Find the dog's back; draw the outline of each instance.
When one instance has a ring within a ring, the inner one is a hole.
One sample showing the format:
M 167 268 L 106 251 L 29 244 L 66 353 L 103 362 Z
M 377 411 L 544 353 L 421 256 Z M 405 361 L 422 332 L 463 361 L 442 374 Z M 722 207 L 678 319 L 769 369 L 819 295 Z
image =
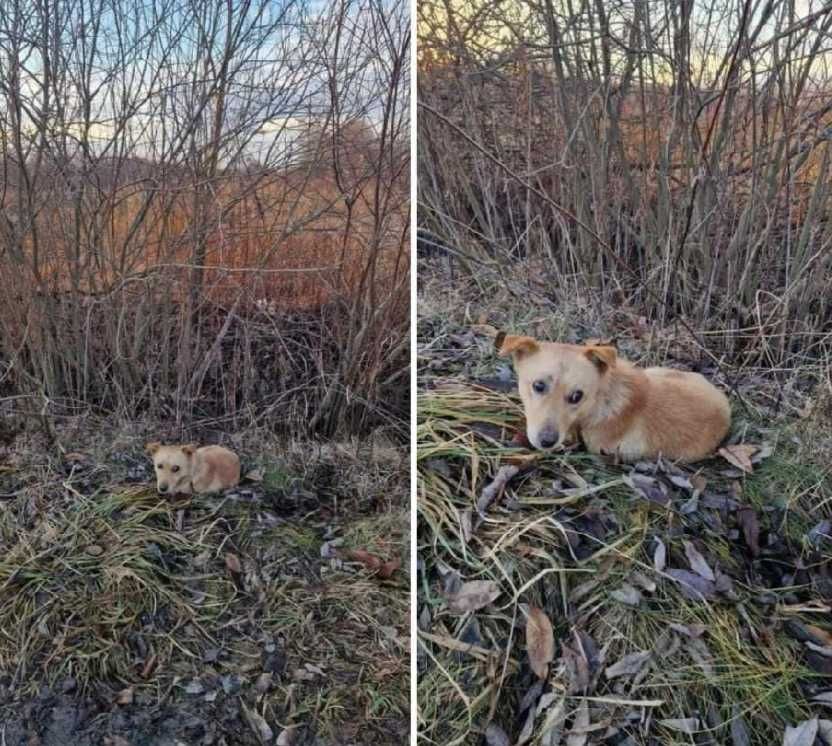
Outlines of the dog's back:
M 647 368 L 645 374 L 649 383 L 642 421 L 651 452 L 665 454 L 671 458 L 686 461 L 698 460 L 714 452 L 730 428 L 731 411 L 727 397 L 700 374 L 664 368 Z
M 240 478 L 240 462 L 238 456 L 231 451 L 223 447 L 215 445 L 209 445 L 197 449 L 195 453 L 195 465 L 193 483 L 196 492 L 216 492 L 236 486 Z

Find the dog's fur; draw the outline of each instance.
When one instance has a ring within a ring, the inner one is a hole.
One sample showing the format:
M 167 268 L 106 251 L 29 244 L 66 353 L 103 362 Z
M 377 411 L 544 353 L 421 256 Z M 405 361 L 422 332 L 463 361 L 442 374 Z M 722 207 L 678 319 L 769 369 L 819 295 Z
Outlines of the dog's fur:
M 642 369 L 619 357 L 614 347 L 605 345 L 585 346 L 538 341 L 531 337 L 509 335 L 498 341 L 500 355 L 513 357 L 526 418 L 528 439 L 535 448 L 556 448 L 580 436 L 590 452 L 610 454 L 623 461 L 655 458 L 660 455 L 674 461 L 691 462 L 712 454 L 730 429 L 730 405 L 725 395 L 699 374 L 658 367 Z M 571 403 L 567 400 L 578 391 L 583 392 L 579 401 Z M 541 389 L 541 393 L 534 390 L 535 381 Z
M 236 486 L 240 478 L 240 462 L 237 455 L 224 447 L 214 445 L 199 447 L 193 444 L 181 445 L 164 445 L 158 442 L 151 442 L 144 447 L 153 460 L 158 492 L 167 495 L 217 492 Z

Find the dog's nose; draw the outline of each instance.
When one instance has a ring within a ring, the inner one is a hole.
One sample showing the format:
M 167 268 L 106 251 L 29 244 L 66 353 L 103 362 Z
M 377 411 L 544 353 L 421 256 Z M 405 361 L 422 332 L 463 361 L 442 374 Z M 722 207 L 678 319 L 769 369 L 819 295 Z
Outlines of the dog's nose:
M 168 490 L 168 485 L 166 484 L 160 484 L 162 485 L 158 485 L 158 491 L 161 493 L 166 493 Z
M 545 430 L 540 433 L 539 438 L 540 447 L 543 449 L 548 449 L 553 447 L 558 441 L 559 435 L 556 431 L 550 430 Z

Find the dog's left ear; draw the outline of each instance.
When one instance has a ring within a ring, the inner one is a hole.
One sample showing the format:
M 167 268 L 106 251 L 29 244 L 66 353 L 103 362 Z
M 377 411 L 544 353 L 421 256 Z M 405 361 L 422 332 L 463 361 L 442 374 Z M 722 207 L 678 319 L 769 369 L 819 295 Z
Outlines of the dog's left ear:
M 609 346 L 591 346 L 586 349 L 585 354 L 588 359 L 598 368 L 601 373 L 605 372 L 607 369 L 615 366 L 617 358 L 617 352 L 615 347 Z
M 531 337 L 515 335 L 507 335 L 503 332 L 500 332 L 495 339 L 495 346 L 500 356 L 505 357 L 511 355 L 517 358 L 536 351 L 539 349 L 537 341 Z
M 161 447 L 161 442 L 150 442 L 145 445 L 144 449 L 147 454 L 151 456 L 155 455 L 155 454 Z
M 182 451 L 189 457 L 193 455 L 198 447 L 198 444 L 188 444 L 182 446 Z

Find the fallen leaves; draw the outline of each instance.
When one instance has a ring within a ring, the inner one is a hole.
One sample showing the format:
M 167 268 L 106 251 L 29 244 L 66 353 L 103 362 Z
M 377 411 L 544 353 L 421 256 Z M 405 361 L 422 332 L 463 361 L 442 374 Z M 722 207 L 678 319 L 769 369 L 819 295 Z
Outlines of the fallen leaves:
M 486 727 L 485 736 L 487 746 L 510 746 L 511 743 L 505 731 L 498 725 L 492 722 Z
M 624 477 L 625 483 L 629 485 L 637 494 L 656 506 L 665 507 L 669 506 L 671 501 L 667 488 L 663 482 L 654 477 L 648 476 L 634 471 L 634 472 Z
M 668 569 L 665 573 L 678 583 L 682 595 L 691 600 L 700 601 L 704 599 L 711 600 L 716 599 L 716 587 L 714 582 L 710 581 L 695 573 L 680 569 Z
M 772 447 L 767 445 L 737 444 L 733 445 L 729 445 L 719 449 L 718 454 L 732 465 L 747 474 L 753 473 L 753 465 L 770 455 L 773 451 Z
M 239 575 L 243 572 L 242 564 L 239 557 L 235 554 L 230 552 L 225 552 L 225 566 L 232 574 Z
M 639 651 L 626 655 L 614 664 L 606 668 L 604 672 L 607 678 L 611 679 L 623 676 L 631 676 L 637 674 L 648 662 L 652 657 L 652 651 Z
M 706 580 L 713 582 L 715 581 L 715 576 L 713 571 L 703 556 L 691 542 L 687 541 L 683 541 L 683 545 L 685 553 L 691 568 L 695 572 L 700 576 Z
M 270 743 L 274 737 L 273 731 L 264 718 L 254 709 L 247 707 L 245 702 L 241 702 L 242 711 L 248 725 L 258 738 L 262 744 Z
M 703 724 L 699 718 L 691 717 L 687 718 L 674 718 L 658 720 L 659 724 L 671 730 L 691 735 L 703 729 Z
M 338 555 L 346 559 L 359 562 L 366 568 L 371 571 L 375 572 L 376 576 L 383 579 L 389 579 L 401 565 L 401 560 L 397 558 L 386 562 L 381 558 L 365 550 L 359 549 L 352 550 L 339 550 Z
M 818 732 L 818 718 L 812 718 L 812 719 L 804 721 L 793 727 L 787 725 L 783 739 L 783 746 L 813 746 Z
M 545 679 L 548 674 L 548 666 L 554 656 L 554 636 L 551 622 L 545 612 L 534 606 L 529 606 L 526 627 L 526 635 L 528 658 L 533 672 L 541 679 Z
M 743 533 L 744 540 L 751 553 L 752 557 L 757 557 L 760 553 L 759 536 L 760 538 L 760 527 L 758 518 L 756 513 L 751 507 L 742 507 L 737 512 L 737 521 Z
M 520 471 L 520 467 L 512 464 L 505 464 L 499 468 L 494 478 L 482 491 L 476 503 L 476 510 L 480 517 L 484 517 L 485 513 L 493 502 L 501 495 L 510 480 L 514 478 Z
M 491 603 L 500 595 L 501 591 L 497 583 L 489 580 L 476 580 L 462 583 L 456 590 L 445 594 L 445 599 L 449 610 L 453 613 L 460 614 L 477 611 Z

